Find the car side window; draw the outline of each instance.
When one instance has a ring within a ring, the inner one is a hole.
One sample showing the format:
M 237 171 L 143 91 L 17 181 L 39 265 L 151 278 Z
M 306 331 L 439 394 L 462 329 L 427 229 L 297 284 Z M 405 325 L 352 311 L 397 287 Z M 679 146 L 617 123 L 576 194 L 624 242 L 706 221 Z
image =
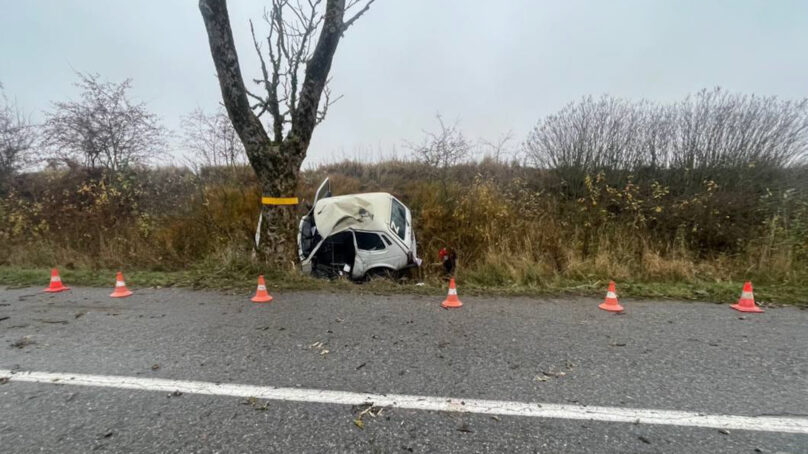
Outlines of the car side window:
M 392 205 L 391 222 L 391 227 L 394 232 L 403 240 L 405 240 L 406 230 L 406 209 L 401 203 L 394 199 Z
M 386 248 L 385 244 L 382 240 L 379 235 L 374 233 L 360 232 L 355 232 L 357 245 L 358 249 L 365 250 L 375 251 L 376 250 L 382 250 Z

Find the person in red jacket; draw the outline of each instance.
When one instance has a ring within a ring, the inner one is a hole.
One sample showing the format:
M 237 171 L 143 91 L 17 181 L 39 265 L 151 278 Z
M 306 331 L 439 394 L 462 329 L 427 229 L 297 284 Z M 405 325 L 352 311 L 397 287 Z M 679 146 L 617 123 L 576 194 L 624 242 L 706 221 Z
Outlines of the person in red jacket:
M 445 274 L 448 277 L 454 276 L 455 269 L 456 265 L 456 255 L 453 249 L 448 249 L 444 247 L 439 250 L 439 258 L 443 266 Z

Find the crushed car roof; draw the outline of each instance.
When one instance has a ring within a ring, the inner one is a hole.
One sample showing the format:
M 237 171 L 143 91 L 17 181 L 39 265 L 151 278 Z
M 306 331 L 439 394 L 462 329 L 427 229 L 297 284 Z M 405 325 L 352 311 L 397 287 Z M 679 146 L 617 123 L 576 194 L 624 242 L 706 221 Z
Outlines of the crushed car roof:
M 330 197 L 318 200 L 314 207 L 313 212 L 315 224 L 321 236 L 325 238 L 329 236 L 351 228 L 375 231 L 386 231 L 390 218 L 393 198 L 390 193 L 373 193 L 354 194 Z

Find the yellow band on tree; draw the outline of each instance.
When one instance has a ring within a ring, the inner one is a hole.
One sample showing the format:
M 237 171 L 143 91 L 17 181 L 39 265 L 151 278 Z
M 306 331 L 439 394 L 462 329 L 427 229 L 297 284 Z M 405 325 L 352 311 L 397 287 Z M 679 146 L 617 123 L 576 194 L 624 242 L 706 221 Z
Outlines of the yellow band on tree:
M 296 205 L 299 203 L 297 197 L 262 197 L 261 202 L 265 205 Z

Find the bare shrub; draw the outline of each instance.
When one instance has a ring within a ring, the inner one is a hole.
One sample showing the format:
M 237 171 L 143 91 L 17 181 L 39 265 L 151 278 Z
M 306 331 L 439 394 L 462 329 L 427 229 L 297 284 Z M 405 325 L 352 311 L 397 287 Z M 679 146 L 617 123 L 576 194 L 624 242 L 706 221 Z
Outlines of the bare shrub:
M 445 123 L 441 115 L 437 113 L 436 117 L 439 126 L 436 131 L 424 131 L 424 137 L 420 143 L 407 143 L 406 145 L 411 151 L 414 158 L 432 168 L 444 170 L 467 160 L 470 156 L 472 145 L 459 128 L 457 120 L 451 124 Z
M 148 111 L 144 103 L 134 103 L 129 98 L 128 91 L 131 87 L 131 79 L 118 83 L 102 81 L 99 75 L 78 73 L 79 81 L 75 85 L 82 90 L 78 101 L 54 102 L 52 111 L 47 112 L 43 132 L 45 145 L 53 149 L 57 158 L 78 161 L 89 168 L 103 168 L 115 171 L 140 163 L 145 163 L 147 159 L 164 151 L 166 131 L 160 124 L 156 115 Z
M 0 194 L 4 191 L 10 183 L 11 177 L 29 162 L 36 137 L 35 130 L 16 105 L 8 100 L 4 93 L 2 93 L 2 105 L 0 105 Z
M 672 107 L 675 119 L 668 161 L 668 168 L 688 170 L 684 183 L 690 187 L 697 186 L 706 179 L 711 178 L 723 186 L 735 186 L 737 182 L 756 184 L 772 178 L 772 170 L 785 168 L 801 162 L 808 156 L 808 100 L 791 101 L 753 95 L 730 94 L 720 89 L 700 91 L 696 96 L 688 98 Z
M 790 101 L 752 95 L 731 94 L 719 88 L 700 92 L 672 105 L 659 105 L 648 102 L 631 102 L 607 96 L 596 100 L 590 97 L 568 105 L 556 114 L 548 116 L 537 124 L 524 143 L 525 151 L 532 165 L 553 170 L 576 197 L 582 195 L 584 176 L 605 171 L 609 182 L 622 181 L 629 174 L 669 182 L 675 192 L 696 192 L 708 178 L 723 186 L 733 186 L 742 181 L 754 181 L 769 178 L 771 169 L 779 169 L 803 162 L 808 152 L 808 100 Z
M 182 118 L 183 143 L 187 149 L 191 151 L 193 155 L 191 159 L 194 164 L 199 163 L 208 167 L 215 166 L 233 167 L 247 164 L 244 148 L 224 109 L 220 108 L 213 113 L 209 114 L 198 108 L 193 111 L 188 115 Z
M 509 131 L 499 136 L 494 140 L 490 140 L 482 138 L 479 141 L 480 146 L 484 151 L 483 160 L 490 160 L 498 164 L 501 163 L 508 162 L 508 160 L 516 157 L 514 152 L 510 145 L 513 140 L 513 131 Z

